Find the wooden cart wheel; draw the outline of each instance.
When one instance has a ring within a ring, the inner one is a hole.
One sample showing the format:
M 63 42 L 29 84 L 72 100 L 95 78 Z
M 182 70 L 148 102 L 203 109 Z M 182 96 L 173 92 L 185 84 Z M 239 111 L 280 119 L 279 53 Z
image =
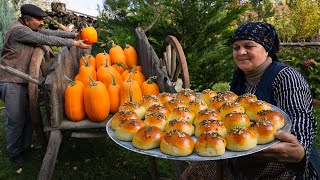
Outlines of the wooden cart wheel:
M 180 86 L 182 80 L 182 88 L 190 88 L 190 84 L 189 77 L 188 68 L 185 55 L 182 48 L 180 43 L 179 42 L 176 37 L 170 35 L 165 38 L 165 45 L 163 54 L 163 58 L 165 66 L 167 70 L 168 76 L 173 83 L 175 84 L 175 89 L 178 91 L 182 89 L 178 86 Z

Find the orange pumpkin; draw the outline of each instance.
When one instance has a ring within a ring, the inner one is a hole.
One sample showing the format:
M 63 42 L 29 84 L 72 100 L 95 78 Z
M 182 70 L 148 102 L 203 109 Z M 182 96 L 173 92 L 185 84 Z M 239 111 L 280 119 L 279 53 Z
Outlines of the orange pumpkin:
M 105 66 L 102 66 L 98 69 L 97 74 L 97 80 L 102 82 L 106 87 L 107 89 L 111 83 L 112 85 L 112 76 L 109 74 L 112 73 L 114 75 L 115 79 L 118 84 L 123 82 L 123 80 L 120 74 L 115 68 L 111 66 L 107 63 L 106 62 Z
M 80 58 L 79 67 L 80 67 L 86 63 L 84 62 L 88 62 L 90 65 L 91 66 L 95 68 L 96 65 L 94 64 L 96 64 L 94 56 L 90 55 L 91 54 L 87 54 L 85 55 Z
M 123 64 L 121 63 L 115 62 L 117 63 L 115 63 L 111 66 L 114 67 L 121 75 L 123 73 L 125 69 L 124 68 Z
M 97 77 L 96 72 L 94 67 L 90 66 L 88 62 L 84 62 L 86 63 L 80 67 L 79 70 L 78 74 L 76 75 L 75 80 L 78 80 L 82 82 L 85 88 L 86 87 L 90 84 L 90 79 L 87 77 L 91 76 L 94 80 L 97 80 Z
M 65 113 L 68 119 L 72 121 L 80 121 L 84 119 L 86 115 L 85 113 L 84 104 L 84 87 L 81 81 L 76 80 L 76 81 L 71 80 L 71 79 L 66 76 L 64 77 L 68 80 L 68 85 L 65 90 L 64 97 Z
M 124 51 L 126 58 L 126 62 L 129 67 L 132 68 L 137 65 L 138 61 L 138 56 L 136 51 L 131 45 L 127 44 L 126 45 L 126 46 L 124 50 Z
M 104 52 L 102 53 L 98 53 L 95 58 L 96 70 L 96 72 L 99 68 L 100 67 L 105 65 L 107 61 L 109 65 L 111 65 L 111 61 L 110 56 L 108 53 Z
M 107 87 L 109 97 L 110 99 L 110 112 L 114 114 L 118 112 L 120 104 L 120 86 L 115 80 L 115 78 L 113 74 L 111 72 L 110 74 L 112 77 L 112 84 L 110 84 L 108 88 Z
M 137 81 L 135 81 L 131 80 L 131 76 L 129 76 L 127 80 L 122 82 L 120 86 L 120 106 L 126 102 L 136 102 L 138 103 L 142 97 L 142 94 L 140 86 Z
M 89 44 L 89 45 L 95 43 L 97 41 L 98 37 L 96 29 L 93 27 L 85 27 L 87 28 L 83 28 L 81 31 L 81 39 L 84 40 L 85 40 L 84 43 Z
M 138 71 L 143 72 L 142 70 L 142 66 L 141 65 L 137 65 L 131 68 L 134 69 Z
M 145 80 L 145 77 L 142 72 L 138 71 L 134 69 L 132 69 L 130 73 L 126 76 L 124 80 L 127 80 L 128 77 L 131 76 L 131 78 L 133 81 L 137 81 L 140 86 Z
M 109 114 L 110 110 L 110 101 L 107 89 L 103 83 L 99 81 L 94 81 L 90 76 L 90 85 L 84 88 L 84 99 L 85 111 L 90 120 L 94 122 L 102 122 L 106 119 Z
M 160 93 L 158 85 L 154 82 L 157 78 L 157 76 L 153 76 L 151 77 L 147 80 L 142 83 L 141 86 L 142 95 L 144 96 L 145 95 L 154 95 L 158 96 L 159 92 Z
M 116 63 L 116 62 L 125 64 L 126 66 L 126 57 L 123 50 L 121 46 L 114 44 L 113 40 L 112 42 L 112 46 L 109 51 L 109 53 L 111 60 L 112 64 Z

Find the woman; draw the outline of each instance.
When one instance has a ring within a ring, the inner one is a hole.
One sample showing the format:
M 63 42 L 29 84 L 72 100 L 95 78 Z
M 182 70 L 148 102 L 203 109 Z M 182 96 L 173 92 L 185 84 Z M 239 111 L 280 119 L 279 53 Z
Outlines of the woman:
M 281 64 L 277 58 L 276 54 L 279 50 L 279 40 L 273 26 L 264 22 L 250 22 L 242 25 L 236 30 L 232 40 L 233 50 L 233 57 L 237 67 L 234 73 L 233 79 L 230 85 L 232 91 L 239 95 L 246 93 L 251 93 L 256 95 L 258 99 L 266 101 L 276 106 L 286 112 L 290 117 L 292 121 L 291 133 L 281 132 L 277 132 L 274 137 L 281 141 L 281 142 L 263 151 L 247 156 L 236 158 L 228 159 L 223 162 L 224 179 L 319 179 L 319 158 L 315 143 L 316 131 L 317 125 L 312 113 L 312 97 L 307 83 L 301 74 L 291 67 Z M 182 176 L 185 179 L 200 179 L 198 178 L 213 179 L 209 176 L 216 174 L 215 170 L 217 166 L 215 161 L 209 161 L 205 162 L 192 162 Z

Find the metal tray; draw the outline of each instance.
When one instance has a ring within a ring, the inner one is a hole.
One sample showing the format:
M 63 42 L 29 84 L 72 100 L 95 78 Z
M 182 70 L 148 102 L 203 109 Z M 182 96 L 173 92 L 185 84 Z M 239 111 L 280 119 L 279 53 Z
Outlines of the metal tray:
M 131 142 L 120 141 L 115 135 L 114 131 L 110 128 L 109 123 L 111 122 L 111 118 L 106 126 L 106 129 L 107 133 L 112 140 L 119 145 L 124 148 L 130 150 L 134 152 L 159 158 L 188 161 L 198 161 L 215 160 L 219 160 L 237 157 L 248 155 L 265 149 L 275 144 L 279 143 L 279 141 L 275 140 L 269 143 L 261 145 L 258 145 L 254 148 L 247 151 L 238 152 L 230 151 L 226 149 L 225 153 L 223 155 L 214 157 L 208 157 L 200 156 L 194 151 L 191 155 L 182 157 L 168 155 L 161 152 L 159 147 L 157 148 L 149 150 L 142 150 L 134 147 Z M 283 116 L 285 120 L 285 124 L 283 128 L 277 131 L 289 132 L 291 128 L 292 124 L 290 119 L 288 115 L 283 111 L 275 106 L 271 105 L 271 109 L 274 110 L 279 111 Z M 194 135 L 193 135 L 192 137 L 195 143 L 197 139 Z

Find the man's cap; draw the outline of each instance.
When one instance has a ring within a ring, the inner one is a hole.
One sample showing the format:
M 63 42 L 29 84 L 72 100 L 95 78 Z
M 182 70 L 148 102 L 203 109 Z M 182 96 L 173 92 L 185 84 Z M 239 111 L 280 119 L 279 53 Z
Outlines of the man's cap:
M 46 12 L 44 11 L 39 7 L 32 4 L 23 4 L 20 8 L 21 14 L 24 15 L 29 15 L 29 16 L 41 19 L 44 17 L 48 16 Z

